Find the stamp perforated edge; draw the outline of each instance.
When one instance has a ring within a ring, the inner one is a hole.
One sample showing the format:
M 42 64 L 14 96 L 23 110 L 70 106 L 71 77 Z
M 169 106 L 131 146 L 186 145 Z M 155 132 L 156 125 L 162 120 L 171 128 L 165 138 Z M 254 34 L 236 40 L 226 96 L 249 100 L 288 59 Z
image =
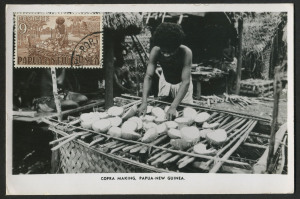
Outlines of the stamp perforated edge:
M 82 12 L 78 13 L 68 12 L 14 12 L 13 15 L 13 35 L 14 33 L 13 42 L 13 67 L 16 68 L 51 68 L 53 67 L 58 68 L 62 68 L 83 69 L 94 69 L 103 68 L 103 13 L 97 12 Z M 19 16 L 20 15 L 38 15 L 36 16 L 45 15 L 52 15 L 63 16 L 67 15 L 84 16 L 99 16 L 100 18 L 100 33 L 99 58 L 99 65 L 91 65 L 79 66 L 63 65 L 18 65 L 17 62 L 17 26 L 17 16 Z

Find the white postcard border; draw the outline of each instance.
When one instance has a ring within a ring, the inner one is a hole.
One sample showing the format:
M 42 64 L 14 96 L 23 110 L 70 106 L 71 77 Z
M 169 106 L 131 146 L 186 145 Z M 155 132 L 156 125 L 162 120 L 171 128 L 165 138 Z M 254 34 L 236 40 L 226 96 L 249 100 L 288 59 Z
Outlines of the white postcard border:
M 294 16 L 292 4 L 202 4 L 171 4 L 167 5 L 163 4 L 117 5 L 95 5 L 8 5 L 6 9 L 6 193 L 9 195 L 38 195 L 99 194 L 209 194 L 268 193 L 293 193 L 294 189 L 294 84 L 294 39 L 293 20 Z M 263 12 L 267 11 L 274 12 L 288 12 L 288 99 L 288 129 L 289 133 L 288 140 L 289 145 L 288 150 L 288 175 L 244 174 L 183 174 L 179 173 L 171 174 L 159 174 L 155 173 L 139 174 L 132 173 L 124 174 L 69 174 L 21 175 L 12 175 L 12 79 L 13 57 L 12 50 L 13 12 L 44 12 L 122 12 L 126 11 L 135 12 L 203 12 L 232 11 L 241 12 L 248 11 Z M 132 176 L 141 176 L 181 176 L 186 180 L 163 180 L 159 181 L 151 180 L 122 181 L 118 180 L 101 180 L 101 177 L 107 177 Z

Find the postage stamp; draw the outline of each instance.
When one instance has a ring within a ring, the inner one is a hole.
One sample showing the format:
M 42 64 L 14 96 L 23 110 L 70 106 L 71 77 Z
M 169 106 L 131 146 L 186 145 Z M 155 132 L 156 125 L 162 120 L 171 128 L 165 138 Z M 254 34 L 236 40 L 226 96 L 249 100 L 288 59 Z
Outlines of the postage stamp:
M 18 68 L 27 67 L 59 67 L 102 68 L 102 15 L 99 13 L 38 13 L 15 13 L 14 22 L 15 37 L 14 44 L 14 66 Z

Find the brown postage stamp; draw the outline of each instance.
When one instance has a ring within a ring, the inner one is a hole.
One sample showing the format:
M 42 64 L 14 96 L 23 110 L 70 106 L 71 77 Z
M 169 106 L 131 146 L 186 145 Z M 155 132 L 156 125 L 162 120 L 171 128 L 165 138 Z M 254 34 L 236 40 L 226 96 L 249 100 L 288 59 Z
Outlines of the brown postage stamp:
M 26 67 L 53 67 L 96 68 L 102 68 L 102 14 L 98 13 L 38 13 L 15 13 L 14 22 L 15 37 L 14 38 L 14 66 L 19 68 Z

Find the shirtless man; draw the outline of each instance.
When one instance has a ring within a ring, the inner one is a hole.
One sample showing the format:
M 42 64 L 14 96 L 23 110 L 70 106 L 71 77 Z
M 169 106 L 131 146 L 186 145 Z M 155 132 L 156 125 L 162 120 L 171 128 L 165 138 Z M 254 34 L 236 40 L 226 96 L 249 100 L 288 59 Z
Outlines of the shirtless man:
M 174 23 L 161 23 L 157 28 L 153 36 L 153 40 L 155 45 L 151 50 L 149 62 L 147 68 L 146 74 L 144 79 L 142 103 L 138 110 L 139 114 L 145 114 L 147 107 L 147 99 L 149 95 L 151 87 L 152 79 L 156 68 L 159 63 L 162 69 L 162 73 L 160 76 L 160 83 L 164 82 L 164 86 L 160 86 L 159 96 L 163 93 L 164 95 L 168 95 L 174 99 L 166 115 L 166 119 L 171 120 L 175 117 L 176 113 L 176 109 L 181 102 L 188 103 L 193 103 L 193 87 L 191 75 L 192 53 L 190 49 L 186 46 L 182 45 L 184 37 L 184 33 L 180 26 Z

